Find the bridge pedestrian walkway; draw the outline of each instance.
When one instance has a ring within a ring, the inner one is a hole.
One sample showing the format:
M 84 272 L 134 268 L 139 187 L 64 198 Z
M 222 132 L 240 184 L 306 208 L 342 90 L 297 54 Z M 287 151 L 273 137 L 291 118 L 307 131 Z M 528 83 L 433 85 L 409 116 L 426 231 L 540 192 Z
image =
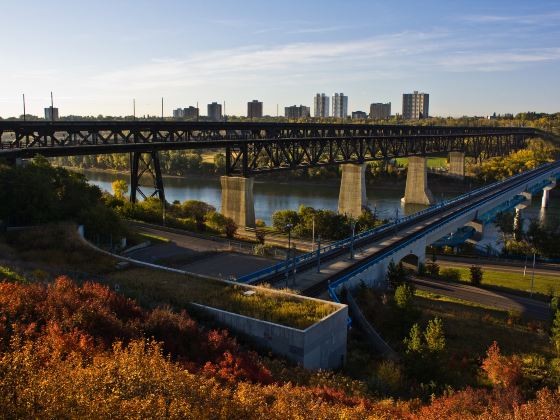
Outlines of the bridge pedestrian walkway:
M 288 281 L 288 287 L 300 291 L 305 294 L 315 295 L 314 286 L 321 284 L 333 277 L 339 275 L 346 270 L 364 261 L 397 242 L 405 237 L 412 235 L 436 221 L 440 219 L 443 215 L 439 214 L 431 217 L 421 222 L 405 228 L 396 230 L 393 234 L 355 249 L 354 260 L 350 259 L 350 251 L 344 254 L 321 263 L 321 271 L 317 272 L 317 264 L 309 267 L 300 272 L 296 272 L 296 282 L 294 286 L 292 276 Z M 285 285 L 285 279 L 279 281 L 275 285 L 280 286 Z M 447 212 L 452 213 L 452 211 Z

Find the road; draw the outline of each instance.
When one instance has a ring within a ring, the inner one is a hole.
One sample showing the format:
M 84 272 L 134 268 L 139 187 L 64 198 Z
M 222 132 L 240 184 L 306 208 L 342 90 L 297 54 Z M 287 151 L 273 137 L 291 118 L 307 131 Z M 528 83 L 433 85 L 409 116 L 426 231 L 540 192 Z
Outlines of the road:
M 493 259 L 488 259 L 480 258 L 478 259 L 465 257 L 447 256 L 438 255 L 437 258 L 439 265 L 449 267 L 463 267 L 467 268 L 473 265 L 477 265 L 487 269 L 504 272 L 521 273 L 522 275 L 525 264 L 525 261 L 513 261 L 509 260 L 497 261 Z M 560 276 L 560 265 L 545 263 L 536 264 L 535 274 L 550 276 Z M 527 261 L 527 272 L 528 274 L 532 273 L 532 260 Z
M 550 309 L 548 304 L 544 302 L 515 295 L 503 292 L 492 291 L 458 283 L 452 283 L 443 281 L 429 280 L 415 278 L 414 282 L 418 290 L 420 290 L 440 295 L 463 300 L 508 311 L 515 311 L 527 317 L 542 320 L 550 320 Z
M 196 237 L 174 231 L 163 230 L 156 227 L 135 223 L 130 226 L 138 232 L 165 238 L 169 240 L 169 243 L 157 244 L 128 253 L 128 257 L 151 263 L 157 263 L 193 273 L 227 279 L 244 275 L 274 264 L 276 261 L 272 259 L 243 253 L 232 252 L 227 240 L 219 241 Z

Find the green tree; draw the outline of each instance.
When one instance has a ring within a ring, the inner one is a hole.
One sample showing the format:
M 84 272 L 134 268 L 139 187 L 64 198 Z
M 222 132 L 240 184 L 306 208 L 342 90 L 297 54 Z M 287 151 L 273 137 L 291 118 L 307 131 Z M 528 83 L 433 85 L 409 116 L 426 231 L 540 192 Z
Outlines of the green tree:
M 470 267 L 470 280 L 471 284 L 475 286 L 479 286 L 482 282 L 483 276 L 483 271 L 481 267 L 479 266 L 474 265 Z
M 446 342 L 443 325 L 443 321 L 438 317 L 433 318 L 435 319 L 429 321 L 425 331 L 424 335 L 428 350 L 435 353 L 442 352 L 445 348 Z
M 559 357 L 560 355 L 560 310 L 556 310 L 555 315 L 551 329 L 551 341 L 553 345 L 553 347 Z
M 389 285 L 395 290 L 396 290 L 398 286 L 406 282 L 408 278 L 408 275 L 401 261 L 396 265 L 392 259 L 387 268 L 386 280 Z
M 272 224 L 275 229 L 280 232 L 287 233 L 288 230 L 287 225 L 290 224 L 294 227 L 298 224 L 299 220 L 298 213 L 293 210 L 280 210 L 273 213 L 272 218 Z
M 423 340 L 422 339 L 422 335 L 419 324 L 414 323 L 409 333 L 408 337 L 404 339 L 404 343 L 406 347 L 406 353 L 422 353 L 424 348 Z
M 394 300 L 397 307 L 403 310 L 410 311 L 413 307 L 413 300 L 415 292 L 414 287 L 409 284 L 400 284 L 395 291 Z
M 204 221 L 207 214 L 211 212 L 215 212 L 216 209 L 212 206 L 204 202 L 196 200 L 186 200 L 181 206 L 181 212 L 183 216 L 189 218 L 193 218 L 196 222 L 198 231 L 203 231 L 205 227 Z

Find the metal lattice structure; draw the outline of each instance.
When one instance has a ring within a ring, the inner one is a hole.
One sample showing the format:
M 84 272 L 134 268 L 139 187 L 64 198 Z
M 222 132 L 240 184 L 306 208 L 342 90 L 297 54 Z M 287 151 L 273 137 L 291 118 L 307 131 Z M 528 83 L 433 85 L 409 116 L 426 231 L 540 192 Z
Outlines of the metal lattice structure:
M 226 156 L 226 175 L 250 176 L 259 173 L 345 163 L 359 163 L 417 155 L 443 155 L 453 151 L 460 151 L 477 159 L 503 155 L 524 147 L 528 138 L 542 133 L 535 129 L 519 127 L 463 127 L 306 123 L 200 122 L 191 122 L 134 120 L 130 121 L 66 121 L 46 122 L 0 121 L 0 157 L 13 161 L 19 158 L 30 158 L 39 154 L 47 157 L 117 153 L 131 153 L 131 184 L 135 197 L 139 178 L 142 174 L 142 153 L 149 153 L 150 159 L 143 164 L 154 177 L 156 193 L 163 198 L 163 186 L 157 154 L 161 150 L 224 149 Z

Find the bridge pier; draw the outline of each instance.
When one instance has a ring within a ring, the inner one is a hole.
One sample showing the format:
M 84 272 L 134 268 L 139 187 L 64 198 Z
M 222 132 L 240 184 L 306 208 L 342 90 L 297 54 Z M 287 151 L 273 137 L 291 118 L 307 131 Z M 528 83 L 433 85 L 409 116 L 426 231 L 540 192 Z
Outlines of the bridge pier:
M 221 196 L 221 212 L 224 216 L 232 218 L 238 226 L 247 227 L 255 227 L 255 221 L 254 203 L 253 192 L 253 178 L 243 177 L 221 176 L 220 179 L 222 191 Z
M 134 152 L 130 153 L 130 201 L 134 204 L 137 200 L 137 194 L 139 194 L 145 199 L 147 198 L 146 194 L 141 190 L 139 183 L 142 176 L 147 173 L 151 176 L 154 182 L 154 191 L 149 197 L 153 197 L 157 195 L 161 202 L 165 204 L 165 196 L 163 180 L 158 152 L 155 151 L 145 153 L 139 152 Z
M 553 183 L 543 188 L 543 194 L 541 204 L 541 208 L 547 208 L 549 203 L 549 194 L 550 190 L 554 188 L 556 185 L 556 181 L 553 181 Z
M 463 152 L 454 151 L 449 153 L 449 168 L 448 175 L 461 179 L 463 179 L 465 175 L 465 153 Z
M 434 199 L 427 183 L 427 167 L 426 158 L 421 156 L 411 156 L 408 160 L 407 180 L 406 181 L 405 196 L 400 200 L 404 203 L 409 204 L 418 204 L 429 205 L 434 203 Z
M 465 226 L 469 226 L 474 228 L 475 232 L 475 233 L 472 239 L 478 241 L 482 239 L 483 239 L 484 231 L 484 223 L 476 219 L 467 223 Z
M 361 214 L 363 209 L 366 205 L 367 202 L 366 193 L 365 174 L 366 164 L 345 164 L 341 165 L 342 173 L 339 196 L 338 207 L 338 212 L 341 214 L 346 214 L 354 218 L 358 218 Z

